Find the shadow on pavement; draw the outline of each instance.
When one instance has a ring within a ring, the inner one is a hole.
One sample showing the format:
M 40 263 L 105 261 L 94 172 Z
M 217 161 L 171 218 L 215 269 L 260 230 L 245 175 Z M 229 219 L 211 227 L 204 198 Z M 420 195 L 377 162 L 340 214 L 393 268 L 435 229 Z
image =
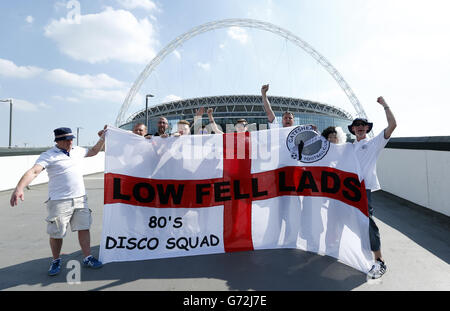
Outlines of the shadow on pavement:
M 450 217 L 432 211 L 384 191 L 375 191 L 372 196 L 374 208 L 374 216 L 381 221 L 405 235 L 419 245 L 450 265 Z M 381 239 L 383 244 L 383 235 Z
M 357 287 L 366 282 L 366 275 L 327 256 L 322 256 L 300 250 L 290 249 L 280 249 L 276 250 L 267 250 L 171 258 L 131 262 L 109 263 L 105 265 L 100 269 L 87 271 L 82 266 L 81 283 L 91 281 L 114 281 L 107 285 L 103 285 L 91 290 L 103 290 L 107 289 L 122 290 L 162 290 L 162 288 L 138 288 L 131 286 L 121 286 L 138 280 L 153 279 L 194 279 L 204 279 L 198 281 L 205 283 L 194 287 L 200 290 L 213 290 L 207 287 L 204 278 L 225 280 L 229 290 L 287 291 L 304 290 L 350 290 Z M 61 273 L 53 278 L 45 275 L 50 263 L 49 257 L 30 261 L 0 269 L 0 290 L 13 289 L 17 286 L 24 285 L 41 285 L 43 290 L 51 284 L 54 289 L 57 284 L 66 285 L 66 276 L 71 269 L 66 269 L 67 262 L 72 259 L 81 261 L 80 251 L 62 256 L 63 262 Z M 92 247 L 93 254 L 98 254 L 99 246 Z

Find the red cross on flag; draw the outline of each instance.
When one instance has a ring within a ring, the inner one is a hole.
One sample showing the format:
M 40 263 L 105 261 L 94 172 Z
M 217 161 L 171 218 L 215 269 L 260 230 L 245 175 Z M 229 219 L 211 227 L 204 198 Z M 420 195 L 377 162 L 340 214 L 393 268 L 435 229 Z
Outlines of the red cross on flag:
M 105 170 L 105 190 L 102 239 L 100 249 L 100 260 L 105 263 L 119 261 L 127 261 L 264 249 L 289 248 L 299 249 L 334 257 L 346 264 L 366 273 L 370 269 L 372 262 L 369 239 L 369 223 L 367 201 L 364 184 L 359 177 L 359 165 L 351 144 L 331 144 L 313 130 L 311 126 L 292 127 L 241 133 L 230 133 L 219 135 L 192 135 L 164 138 L 154 137 L 150 140 L 117 128 L 109 128 L 106 135 Z

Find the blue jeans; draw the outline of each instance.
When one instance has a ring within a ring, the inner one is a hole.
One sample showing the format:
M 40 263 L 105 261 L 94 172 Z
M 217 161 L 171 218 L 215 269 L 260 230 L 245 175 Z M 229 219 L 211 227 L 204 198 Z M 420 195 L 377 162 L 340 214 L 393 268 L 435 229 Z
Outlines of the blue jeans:
M 368 201 L 369 223 L 369 234 L 371 250 L 372 252 L 379 251 L 381 246 L 381 243 L 379 229 L 375 223 L 373 219 L 373 214 L 374 210 L 372 205 L 371 196 L 371 190 L 366 190 L 366 192 Z

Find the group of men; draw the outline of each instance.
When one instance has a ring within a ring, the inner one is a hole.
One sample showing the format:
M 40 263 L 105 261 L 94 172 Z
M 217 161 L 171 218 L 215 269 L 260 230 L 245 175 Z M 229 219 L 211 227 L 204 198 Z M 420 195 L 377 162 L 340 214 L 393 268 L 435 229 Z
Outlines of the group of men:
M 204 134 L 208 134 L 209 132 L 207 128 L 201 124 L 201 119 L 204 113 L 204 107 L 202 107 L 197 110 L 192 126 L 188 120 L 179 120 L 177 123 L 177 130 L 171 135 L 176 137 L 184 135 L 190 135 L 193 129 L 195 133 Z M 154 136 L 160 136 L 164 138 L 171 136 L 168 132 L 169 126 L 167 118 L 161 116 L 158 118 L 157 127 L 157 132 L 152 135 L 148 133 L 147 126 L 143 123 L 136 123 L 133 128 L 132 132 L 137 135 L 143 136 L 149 139 Z M 216 134 L 223 134 L 224 132 L 219 127 L 216 123 L 213 116 L 213 108 L 208 108 L 207 112 L 210 123 L 209 126 L 210 130 Z M 244 119 L 238 119 L 236 124 L 234 128 L 237 132 L 244 132 L 248 130 L 248 122 Z M 99 136 L 102 134 L 99 132 Z
M 94 156 L 103 148 L 106 127 L 97 134 L 101 137 L 96 144 L 90 149 L 73 146 L 73 140 L 74 136 L 69 128 L 59 128 L 54 130 L 56 146 L 40 155 L 33 167 L 26 171 L 20 180 L 11 196 L 10 202 L 11 206 L 17 205 L 19 200 L 24 200 L 24 190 L 43 170 L 47 170 L 49 178 L 47 208 L 48 212 L 47 223 L 47 232 L 50 237 L 50 246 L 53 258 L 48 274 L 57 275 L 61 268 L 61 260 L 60 255 L 63 238 L 66 234 L 67 228 L 70 222 L 72 231 L 77 231 L 80 245 L 84 257 L 83 262 L 85 266 L 93 268 L 101 267 L 102 263 L 92 256 L 90 250 L 90 235 L 89 231 L 92 221 L 91 212 L 88 207 L 81 166 L 82 158 Z M 372 130 L 373 124 L 366 119 L 356 118 L 347 128 L 357 138 L 353 143 L 354 149 L 361 166 L 368 199 L 370 247 L 374 255 L 375 263 L 367 275 L 371 278 L 379 278 L 385 273 L 387 266 L 382 256 L 379 230 L 373 219 L 373 207 L 370 193 L 381 188 L 376 173 L 376 161 L 382 150 L 389 140 L 396 126 L 396 121 L 389 107 L 381 96 L 376 100 L 385 110 L 388 126 L 372 139 L 366 135 Z M 159 117 L 157 124 L 157 132 L 149 135 L 146 124 L 139 123 L 134 126 L 133 133 L 148 138 L 155 136 L 168 137 L 169 122 L 165 117 Z M 173 136 L 189 135 L 193 126 L 199 126 L 201 134 L 205 129 L 198 122 L 205 111 L 203 107 L 197 111 L 192 127 L 188 121 L 180 120 L 177 125 L 177 131 Z M 262 102 L 267 115 L 270 128 L 280 127 L 266 95 L 269 89 L 268 84 L 261 87 Z M 282 127 L 294 126 L 294 114 L 288 111 L 282 114 Z M 213 111 L 210 107 L 207 111 L 212 131 L 218 134 L 224 133 L 217 127 L 213 117 Z M 244 119 L 240 119 L 235 126 L 236 132 L 244 132 L 248 130 L 248 122 Z M 326 136 L 331 141 L 336 143 L 336 130 L 333 126 L 327 129 Z

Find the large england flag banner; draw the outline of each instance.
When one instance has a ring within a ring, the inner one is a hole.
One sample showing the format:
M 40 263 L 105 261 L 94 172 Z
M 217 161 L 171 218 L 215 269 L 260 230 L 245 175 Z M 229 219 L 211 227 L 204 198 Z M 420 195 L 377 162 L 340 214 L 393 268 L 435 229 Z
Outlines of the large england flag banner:
M 351 144 L 331 144 L 315 132 L 310 125 L 240 133 L 230 133 L 218 135 L 189 135 L 165 138 L 155 137 L 147 139 L 124 130 L 109 127 L 106 136 L 103 228 L 99 259 L 104 263 L 265 249 L 294 248 L 334 257 L 346 264 L 365 273 L 370 269 L 372 262 L 369 238 L 369 223 L 366 192 L 359 173 L 359 165 Z

